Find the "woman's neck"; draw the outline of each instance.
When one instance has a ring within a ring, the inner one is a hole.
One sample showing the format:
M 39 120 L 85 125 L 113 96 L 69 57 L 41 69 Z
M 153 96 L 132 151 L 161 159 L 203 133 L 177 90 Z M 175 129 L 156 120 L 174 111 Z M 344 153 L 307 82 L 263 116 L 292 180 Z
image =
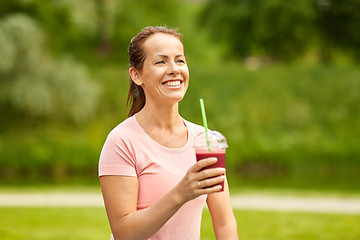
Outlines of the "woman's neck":
M 181 117 L 178 112 L 178 108 L 177 104 L 170 108 L 161 107 L 155 108 L 145 107 L 139 112 L 135 116 L 138 123 L 147 134 L 150 137 L 156 142 L 163 146 L 170 148 L 178 148 L 182 147 L 186 144 L 188 137 L 188 131 L 186 125 Z
M 181 124 L 183 124 L 183 121 L 181 117 L 178 112 L 178 103 L 170 106 L 153 106 L 145 105 L 141 111 L 136 114 L 136 118 L 140 125 L 145 129 L 158 128 L 163 129 L 167 129 L 169 130 L 175 127 L 177 127 Z

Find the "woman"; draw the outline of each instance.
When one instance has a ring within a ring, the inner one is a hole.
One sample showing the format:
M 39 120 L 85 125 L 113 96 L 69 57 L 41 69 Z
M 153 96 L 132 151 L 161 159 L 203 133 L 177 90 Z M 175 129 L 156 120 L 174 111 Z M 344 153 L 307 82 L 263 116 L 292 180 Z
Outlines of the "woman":
M 186 121 L 178 113 L 178 103 L 184 98 L 189 82 L 189 73 L 180 34 L 173 30 L 162 27 L 147 27 L 131 40 L 129 49 L 130 69 L 129 67 L 130 83 L 128 102 L 132 104 L 128 118 L 112 130 L 108 136 L 102 150 L 99 163 L 99 178 L 105 205 L 113 236 L 115 240 L 126 239 L 180 239 L 185 240 L 200 239 L 200 230 L 202 210 L 206 201 L 212 217 L 214 231 L 217 239 L 238 239 L 237 232 L 237 225 L 232 211 L 227 183 L 224 175 L 225 169 L 219 168 L 204 170 L 200 169 L 216 162 L 217 158 L 209 158 L 196 162 L 195 154 L 192 145 L 194 137 L 199 133 L 205 131 L 202 127 Z M 219 192 L 222 188 L 219 184 L 225 180 L 225 191 Z

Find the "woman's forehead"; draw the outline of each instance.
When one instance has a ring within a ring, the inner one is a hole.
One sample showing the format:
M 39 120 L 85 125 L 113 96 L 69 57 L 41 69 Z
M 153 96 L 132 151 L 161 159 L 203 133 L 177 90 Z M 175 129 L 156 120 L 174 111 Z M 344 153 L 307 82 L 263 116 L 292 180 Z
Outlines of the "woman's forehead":
M 177 55 L 182 54 L 183 56 L 184 48 L 183 50 L 183 45 L 179 39 L 174 36 L 170 34 L 159 33 L 155 33 L 157 34 L 154 34 L 150 37 L 144 42 L 144 49 L 148 56 L 149 55 L 162 55 L 175 54 Z

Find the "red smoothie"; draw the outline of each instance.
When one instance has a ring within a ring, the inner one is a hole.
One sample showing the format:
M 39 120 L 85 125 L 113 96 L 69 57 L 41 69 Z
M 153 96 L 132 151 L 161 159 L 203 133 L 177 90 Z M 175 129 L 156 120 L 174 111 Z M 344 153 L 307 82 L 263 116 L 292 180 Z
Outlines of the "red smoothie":
M 215 168 L 225 168 L 225 151 L 221 152 L 210 152 L 202 150 L 203 151 L 196 151 L 196 157 L 197 161 L 201 160 L 202 159 L 213 157 L 215 157 L 219 160 L 214 164 L 209 166 L 204 168 L 204 169 Z M 223 181 L 220 185 L 222 186 L 222 190 L 220 191 L 224 191 L 224 183 Z

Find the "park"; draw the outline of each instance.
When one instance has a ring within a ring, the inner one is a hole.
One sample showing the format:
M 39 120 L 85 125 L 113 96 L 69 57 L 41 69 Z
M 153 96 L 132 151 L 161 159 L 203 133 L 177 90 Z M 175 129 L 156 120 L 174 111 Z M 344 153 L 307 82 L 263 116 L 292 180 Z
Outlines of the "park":
M 356 0 L 337 1 L 333 0 L 259 1 L 229 0 L 178 1 L 115 0 L 41 1 L 5 0 L 0 3 L 0 213 L 0 239 L 101 239 L 110 237 L 110 230 L 104 207 L 99 201 L 101 194 L 98 177 L 98 164 L 101 148 L 109 131 L 126 118 L 127 109 L 126 101 L 129 85 L 127 50 L 131 37 L 147 25 L 174 27 L 182 33 L 190 75 L 189 89 L 179 105 L 180 112 L 184 119 L 202 125 L 199 98 L 205 99 L 208 127 L 223 133 L 227 140 L 226 167 L 240 239 L 360 239 L 358 202 L 360 198 L 360 68 L 360 33 L 357 29 L 360 24 L 360 2 Z M 301 206 L 281 210 L 282 200 L 293 197 L 297 199 L 320 199 L 320 204 L 310 211 L 300 211 Z M 98 199 L 88 205 L 70 201 L 68 205 L 46 205 L 46 199 L 59 194 L 71 197 L 78 195 Z M 209 212 L 205 209 L 203 215 L 201 239 L 214 239 Z M 353 208 L 342 211 L 322 211 L 321 201 L 325 204 L 340 199 Z M 41 204 L 16 204 L 16 195 L 28 200 L 37 195 Z M 263 208 L 255 204 L 260 199 L 278 202 L 275 207 Z

